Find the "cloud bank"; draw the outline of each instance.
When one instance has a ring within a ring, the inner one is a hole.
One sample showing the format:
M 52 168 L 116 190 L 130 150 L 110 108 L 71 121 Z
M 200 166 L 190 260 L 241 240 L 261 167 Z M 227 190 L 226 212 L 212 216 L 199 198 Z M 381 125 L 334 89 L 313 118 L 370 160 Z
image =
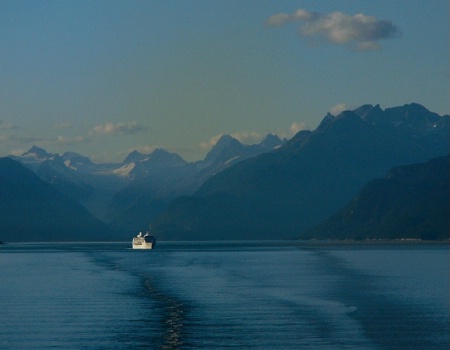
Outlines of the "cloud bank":
M 288 135 L 284 134 L 283 137 L 290 138 L 300 131 L 308 129 L 305 123 L 303 122 L 293 122 L 290 127 Z
M 30 135 L 0 134 L 0 144 L 13 148 L 12 154 L 22 154 L 23 152 L 22 148 L 27 147 L 31 144 L 39 145 L 41 147 L 52 145 L 63 146 L 92 142 L 101 139 L 105 136 L 110 136 L 131 135 L 145 130 L 148 128 L 136 122 L 127 122 L 111 123 L 109 122 L 104 124 L 98 125 L 89 130 L 85 135 L 74 136 L 68 137 L 63 135 L 59 135 L 55 137 L 36 135 Z M 19 129 L 18 127 L 10 123 L 4 122 L 0 120 L 0 131 L 5 130 Z M 61 123 L 53 126 L 58 129 L 65 129 L 74 127 L 72 123 Z M 150 145 L 148 149 L 152 149 Z
M 136 122 L 130 122 L 126 123 L 120 122 L 115 124 L 109 122 L 104 124 L 98 125 L 91 129 L 88 134 L 91 136 L 100 135 L 116 135 L 125 134 L 129 135 L 137 133 L 146 129 L 147 128 L 141 125 Z
M 378 41 L 393 38 L 400 35 L 400 31 L 391 21 L 385 20 L 379 20 L 375 17 L 362 14 L 351 15 L 340 12 L 335 12 L 324 14 L 300 9 L 291 14 L 279 13 L 268 18 L 265 23 L 267 27 L 280 27 L 289 23 L 296 22 L 301 22 L 298 35 L 312 39 L 320 39 L 333 44 L 344 45 L 352 49 L 360 51 L 366 51 L 377 50 L 381 48 Z
M 341 103 L 334 106 L 329 109 L 329 113 L 335 116 L 336 116 L 343 112 L 344 111 L 352 109 L 353 108 L 344 103 Z

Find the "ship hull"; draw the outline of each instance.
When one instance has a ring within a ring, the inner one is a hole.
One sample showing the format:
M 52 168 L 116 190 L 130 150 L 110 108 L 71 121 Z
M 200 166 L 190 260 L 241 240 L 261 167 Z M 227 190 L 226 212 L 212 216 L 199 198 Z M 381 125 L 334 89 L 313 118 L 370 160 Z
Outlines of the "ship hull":
M 134 243 L 133 241 L 132 248 L 135 249 L 153 249 L 153 243 Z
M 153 249 L 155 245 L 155 241 L 154 237 L 150 236 L 138 236 L 133 238 L 132 243 L 132 248 L 135 249 L 149 250 Z

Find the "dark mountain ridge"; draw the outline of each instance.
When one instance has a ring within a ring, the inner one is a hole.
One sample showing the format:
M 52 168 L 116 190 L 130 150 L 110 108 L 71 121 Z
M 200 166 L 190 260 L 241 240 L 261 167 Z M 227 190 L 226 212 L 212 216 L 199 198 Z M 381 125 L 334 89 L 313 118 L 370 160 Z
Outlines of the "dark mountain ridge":
M 273 239 L 302 237 L 302 233 L 332 214 L 346 203 L 370 179 L 383 176 L 390 167 L 426 161 L 433 157 L 445 155 L 448 151 L 448 116 L 439 116 L 418 105 L 413 104 L 383 111 L 377 106 L 366 105 L 354 111 L 346 111 L 336 116 L 328 114 L 314 132 L 301 131 L 283 146 L 271 152 L 246 160 L 226 169 L 209 179 L 191 196 L 178 199 L 172 202 L 165 213 L 151 224 L 156 232 L 162 239 L 198 239 L 202 240 L 217 239 Z M 409 123 L 410 127 L 401 127 Z
M 449 213 L 449 166 L 450 156 L 433 159 L 425 163 L 396 167 L 390 170 L 386 177 L 372 180 L 362 188 L 350 202 L 330 218 L 307 233 L 308 238 L 323 239 L 353 239 L 357 240 L 378 239 L 397 239 L 448 240 L 450 224 Z
M 0 158 L 0 230 L 1 240 L 8 242 L 39 241 L 103 241 L 116 239 L 115 235 L 103 224 L 78 203 L 64 196 L 53 187 L 39 178 L 34 173 L 17 162 L 9 158 Z

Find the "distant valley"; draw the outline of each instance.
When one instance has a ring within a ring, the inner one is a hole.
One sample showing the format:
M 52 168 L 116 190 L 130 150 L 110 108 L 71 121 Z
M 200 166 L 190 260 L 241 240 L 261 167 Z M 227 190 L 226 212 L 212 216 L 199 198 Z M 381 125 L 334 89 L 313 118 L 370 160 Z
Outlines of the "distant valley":
M 1 172 L 10 176 L 0 176 L 1 216 L 11 218 L 0 224 L 0 241 L 101 240 L 127 240 L 136 232 L 151 227 L 160 240 L 294 239 L 358 239 L 419 237 L 425 239 L 445 239 L 441 229 L 445 222 L 442 216 L 429 208 L 420 214 L 408 204 L 414 196 L 409 192 L 421 193 L 424 203 L 442 203 L 434 209 L 443 208 L 449 213 L 448 197 L 441 194 L 448 182 L 448 157 L 426 164 L 432 158 L 449 156 L 449 116 L 439 116 L 416 103 L 383 110 L 378 106 L 367 105 L 336 115 L 328 114 L 314 131 L 301 131 L 289 141 L 270 134 L 260 144 L 246 145 L 225 134 L 200 162 L 187 162 L 178 155 L 161 149 L 145 155 L 134 150 L 119 164 L 96 164 L 83 156 L 69 151 L 63 155 L 53 154 L 35 146 L 21 156 L 0 159 Z M 440 163 L 440 171 L 427 170 L 423 168 Z M 406 212 L 416 220 L 403 220 L 400 214 Z M 67 211 L 55 215 L 55 209 L 65 207 Z M 350 212 L 360 213 L 350 220 Z M 383 187 L 374 187 L 374 183 L 384 183 Z M 64 223 L 73 225 L 64 231 Z M 440 189 L 425 191 L 435 185 Z M 442 219 L 432 220 L 433 214 Z M 379 208 L 364 211 L 360 208 Z M 427 178 L 424 174 L 435 174 Z
M 98 164 L 91 162 L 88 158 L 73 152 L 67 152 L 62 155 L 50 153 L 43 149 L 35 146 L 20 156 L 10 156 L 9 158 L 18 162 L 33 172 L 44 182 L 50 185 L 64 196 L 79 203 L 110 228 L 110 234 L 104 236 L 104 240 L 126 240 L 138 231 L 148 229 L 151 220 L 165 210 L 170 201 L 180 196 L 192 194 L 202 183 L 215 174 L 245 159 L 270 151 L 287 141 L 269 134 L 262 142 L 252 145 L 245 145 L 229 135 L 222 136 L 203 160 L 191 163 L 187 162 L 178 155 L 159 148 L 150 154 L 143 154 L 133 150 L 122 163 L 112 164 Z M 79 239 L 75 235 L 71 240 L 83 240 Z M 45 215 L 54 215 L 50 211 Z M 4 240 L 11 240 L 8 235 Z M 17 215 L 25 215 L 22 211 Z

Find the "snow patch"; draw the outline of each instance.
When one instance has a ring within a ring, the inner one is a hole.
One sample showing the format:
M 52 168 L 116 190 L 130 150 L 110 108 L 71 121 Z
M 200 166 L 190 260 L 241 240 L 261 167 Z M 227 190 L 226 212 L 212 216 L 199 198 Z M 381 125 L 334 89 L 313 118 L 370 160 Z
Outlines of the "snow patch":
M 77 168 L 72 166 L 71 163 L 71 161 L 69 160 L 65 160 L 64 163 L 67 168 L 77 171 L 78 170 Z
M 113 174 L 122 177 L 126 177 L 130 176 L 130 172 L 134 169 L 135 165 L 135 163 L 130 163 L 117 169 L 112 171 Z
M 241 157 L 239 156 L 235 156 L 237 157 L 234 157 L 228 160 L 224 163 L 224 165 L 228 164 L 237 159 Z

